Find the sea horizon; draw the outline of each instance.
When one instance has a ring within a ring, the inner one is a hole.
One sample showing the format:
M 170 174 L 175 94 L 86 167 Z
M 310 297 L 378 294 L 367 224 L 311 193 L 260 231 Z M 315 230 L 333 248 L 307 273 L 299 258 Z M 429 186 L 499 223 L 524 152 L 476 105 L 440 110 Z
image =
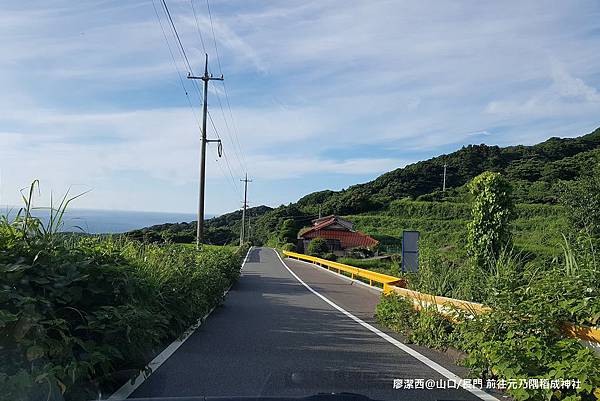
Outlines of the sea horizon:
M 64 232 L 79 232 L 91 234 L 113 234 L 122 233 L 137 229 L 159 224 L 174 223 L 188 223 L 192 221 L 196 221 L 196 213 L 174 212 L 140 211 L 101 209 L 69 208 L 65 212 L 61 229 Z M 14 216 L 22 206 L 1 205 L 0 208 L 2 215 Z M 48 209 L 38 208 L 31 211 L 33 215 L 40 218 L 44 223 L 48 223 Z M 204 219 L 208 219 L 217 216 L 212 214 L 207 214 Z

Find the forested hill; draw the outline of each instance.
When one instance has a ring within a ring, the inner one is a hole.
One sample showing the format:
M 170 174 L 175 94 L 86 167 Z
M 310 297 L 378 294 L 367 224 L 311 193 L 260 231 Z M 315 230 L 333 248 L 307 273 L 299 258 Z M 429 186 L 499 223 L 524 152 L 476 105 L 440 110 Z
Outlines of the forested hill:
M 587 135 L 575 138 L 551 138 L 544 142 L 531 146 L 517 146 L 503 147 L 483 145 L 472 145 L 466 146 L 455 152 L 412 164 L 384 174 L 371 182 L 355 185 L 341 191 L 323 191 L 310 194 L 300 199 L 297 204 L 303 208 L 310 208 L 312 212 L 317 211 L 316 205 L 321 205 L 325 213 L 348 214 L 358 213 L 386 208 L 391 200 L 409 197 L 416 199 L 435 200 L 441 198 L 443 166 L 447 162 L 447 188 L 452 188 L 450 196 L 457 195 L 463 185 L 484 171 L 496 171 L 505 174 L 513 184 L 518 203 L 555 203 L 557 198 L 552 194 L 552 187 L 559 180 L 570 180 L 577 179 L 582 171 L 588 170 L 600 146 L 600 128 Z
M 468 145 L 454 152 L 409 165 L 384 174 L 372 181 L 339 191 L 326 190 L 306 195 L 297 202 L 274 209 L 264 206 L 250 209 L 251 234 L 254 241 L 261 244 L 280 230 L 283 220 L 294 219 L 294 229 L 304 226 L 321 211 L 321 213 L 347 215 L 386 210 L 393 200 L 408 198 L 418 200 L 460 202 L 465 201 L 466 191 L 464 185 L 474 177 L 485 171 L 495 171 L 503 173 L 512 183 L 516 202 L 553 204 L 557 202 L 557 188 L 561 180 L 569 181 L 578 179 L 581 174 L 592 169 L 600 156 L 600 128 L 589 134 L 575 138 L 551 138 L 537 145 L 503 147 L 483 145 Z M 211 243 L 221 243 L 234 242 L 239 239 L 241 212 L 237 211 L 207 220 L 207 240 Z M 161 233 L 173 240 L 184 242 L 193 240 L 195 223 L 184 226 L 162 225 L 132 232 L 135 237 L 144 236 L 148 239 Z M 447 163 L 447 191 L 442 193 L 443 164 Z M 187 233 L 183 236 L 173 235 L 173 230 Z
M 165 241 L 183 243 L 190 243 L 195 241 L 196 231 L 196 221 L 192 222 L 170 223 L 152 226 L 128 232 L 127 235 L 132 238 L 147 242 L 161 242 Z M 240 209 L 214 218 L 208 219 L 205 224 L 205 235 L 208 243 L 215 244 L 227 244 L 239 240 L 242 212 Z M 270 207 L 262 205 L 257 207 L 247 208 L 247 217 L 254 219 L 274 209 Z

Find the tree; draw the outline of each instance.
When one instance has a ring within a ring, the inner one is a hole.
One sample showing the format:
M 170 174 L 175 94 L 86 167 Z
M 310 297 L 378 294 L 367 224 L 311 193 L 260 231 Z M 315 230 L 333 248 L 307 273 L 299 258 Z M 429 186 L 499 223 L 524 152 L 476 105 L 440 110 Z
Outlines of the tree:
M 309 244 L 307 250 L 309 255 L 313 256 L 320 257 L 324 255 L 329 252 L 329 248 L 328 247 L 325 239 L 318 237 L 312 240 Z
M 567 182 L 563 183 L 560 193 L 560 201 L 565 207 L 570 221 L 573 227 L 577 230 L 595 238 L 600 238 L 600 164 L 598 161 L 596 166 L 593 170 L 576 181 Z
M 483 267 L 496 259 L 502 250 L 511 243 L 510 221 L 514 213 L 514 206 L 511 195 L 511 187 L 507 180 L 499 173 L 484 172 L 472 180 L 468 186 L 473 197 L 472 220 L 468 225 L 468 236 L 467 251 L 477 267 Z
M 291 243 L 296 242 L 296 239 L 298 231 L 296 224 L 294 220 L 290 218 L 283 221 L 279 229 L 279 233 L 278 235 L 281 243 Z

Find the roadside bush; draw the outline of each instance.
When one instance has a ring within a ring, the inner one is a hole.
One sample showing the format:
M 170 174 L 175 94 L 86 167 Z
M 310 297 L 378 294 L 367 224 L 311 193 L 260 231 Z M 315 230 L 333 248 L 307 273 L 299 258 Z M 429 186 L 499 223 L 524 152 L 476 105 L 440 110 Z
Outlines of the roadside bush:
M 411 311 L 412 304 L 398 295 L 383 295 L 377 310 L 377 318 L 380 323 L 407 336 L 411 342 L 442 349 L 452 346 L 465 351 L 468 355 L 464 362 L 473 377 L 510 381 L 530 378 L 580 380 L 580 389 L 528 389 L 521 387 L 507 389 L 508 393 L 517 400 L 594 400 L 594 389 L 600 387 L 600 359 L 593 351 L 582 346 L 577 340 L 565 337 L 562 328 L 566 322 L 597 327 L 600 317 L 600 276 L 595 249 L 590 241 L 588 247 L 572 248 L 565 242 L 563 257 L 542 269 L 535 265 L 531 266 L 508 250 L 503 251 L 495 261 L 491 261 L 476 277 L 485 294 L 479 294 L 493 311 L 473 317 L 467 317 L 465 312 L 454 317 L 460 322 L 454 325 L 432 310 Z M 426 288 L 443 288 L 434 270 L 421 276 L 409 277 L 411 285 L 419 284 Z
M 337 261 L 338 257 L 334 253 L 330 252 L 323 254 L 322 258 L 325 259 L 332 261 Z
M 307 251 L 309 255 L 318 257 L 322 257 L 325 254 L 329 252 L 329 249 L 326 242 L 324 238 L 317 237 L 310 241 Z
M 392 275 L 397 274 L 399 269 L 398 262 L 394 262 L 389 259 L 357 259 L 349 257 L 343 257 L 338 259 L 339 262 L 345 264 L 364 269 L 381 272 Z
M 468 353 L 465 364 L 473 374 L 485 378 L 512 380 L 527 378 L 581 380 L 580 389 L 528 389 L 521 387 L 507 390 L 509 394 L 518 400 L 591 400 L 593 390 L 600 386 L 600 358 L 591 350 L 583 347 L 577 340 L 564 337 L 560 326 L 580 307 L 569 298 L 572 294 L 555 291 L 566 290 L 564 284 L 558 284 L 555 276 L 544 278 L 540 275 L 525 277 L 529 285 L 509 286 L 495 294 L 492 312 L 469 319 L 465 319 L 457 328 L 458 333 L 456 345 Z
M 352 258 L 361 259 L 372 257 L 375 255 L 375 249 L 366 248 L 362 247 L 354 247 L 356 248 L 349 249 L 348 252 L 348 256 Z
M 452 344 L 452 337 L 453 327 L 451 323 L 439 313 L 435 307 L 422 306 L 413 323 L 412 331 L 409 337 L 410 341 L 415 343 L 433 348 L 445 350 Z
M 295 244 L 291 243 L 287 243 L 283 245 L 281 249 L 285 251 L 294 252 L 296 252 L 297 248 Z
M 415 320 L 417 319 L 417 313 L 414 308 L 413 303 L 405 298 L 395 293 L 390 293 L 388 294 L 383 294 L 379 303 L 376 308 L 376 312 L 375 317 L 379 323 L 387 327 L 408 337 L 411 335 Z
M 0 220 L 0 399 L 13 401 L 30 400 L 36 394 L 46 400 L 49 390 L 62 393 L 66 400 L 94 399 L 94 387 L 111 382 L 117 370 L 142 369 L 153 350 L 176 337 L 222 300 L 224 291 L 238 276 L 244 249 L 207 247 L 199 252 L 183 245 L 146 245 L 119 237 L 66 236 L 58 233 L 60 219 L 45 227 L 26 210 L 13 221 L 3 216 Z
M 413 302 L 395 293 L 383 294 L 381 300 L 376 309 L 376 318 L 379 323 L 405 336 L 409 342 L 438 349 L 444 349 L 451 345 L 453 328 L 449 321 L 447 320 L 434 309 L 422 305 L 418 312 L 415 308 Z
M 600 158 L 597 158 L 594 168 L 590 172 L 586 172 L 579 180 L 561 183 L 560 194 L 560 201 L 565 207 L 569 219 L 574 228 L 580 231 L 588 234 L 597 239 L 600 238 Z

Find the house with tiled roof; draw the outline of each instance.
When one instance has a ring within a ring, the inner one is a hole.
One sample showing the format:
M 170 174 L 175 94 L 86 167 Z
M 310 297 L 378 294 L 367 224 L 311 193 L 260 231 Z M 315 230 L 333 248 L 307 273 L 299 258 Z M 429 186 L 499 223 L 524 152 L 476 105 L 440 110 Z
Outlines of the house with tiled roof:
M 326 241 L 330 251 L 339 256 L 344 256 L 351 248 L 364 248 L 373 249 L 380 243 L 371 237 L 359 231 L 353 230 L 353 223 L 338 216 L 330 215 L 312 221 L 312 226 L 301 230 L 298 235 L 299 245 L 302 252 L 306 252 L 308 245 L 313 239 L 318 237 L 322 238 Z

